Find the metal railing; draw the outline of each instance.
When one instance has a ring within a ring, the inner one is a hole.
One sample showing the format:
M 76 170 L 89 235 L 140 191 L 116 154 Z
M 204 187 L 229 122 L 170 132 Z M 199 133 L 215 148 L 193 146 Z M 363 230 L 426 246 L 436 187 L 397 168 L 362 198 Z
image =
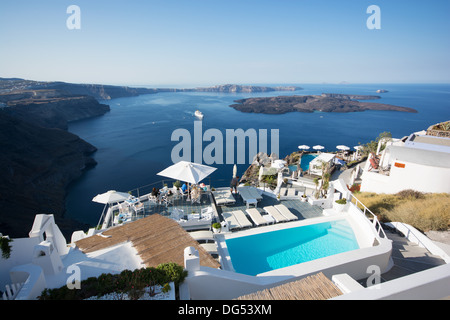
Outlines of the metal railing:
M 364 216 L 370 220 L 370 216 L 372 216 L 372 224 L 375 229 L 380 237 L 383 238 L 387 238 L 387 237 L 384 231 L 380 222 L 379 221 L 377 216 L 368 208 L 358 199 L 351 193 L 350 192 L 352 199 L 352 203 L 354 198 L 355 202 L 355 206 L 364 214 Z M 371 214 L 370 215 L 369 218 L 367 213 Z M 361 205 L 362 209 L 358 206 Z

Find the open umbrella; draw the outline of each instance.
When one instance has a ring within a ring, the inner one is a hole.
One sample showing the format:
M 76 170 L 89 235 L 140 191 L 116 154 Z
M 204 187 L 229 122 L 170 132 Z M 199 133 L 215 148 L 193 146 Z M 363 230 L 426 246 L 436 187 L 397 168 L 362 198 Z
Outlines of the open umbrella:
M 339 145 L 335 147 L 340 150 L 346 150 L 344 151 L 349 150 L 350 150 L 350 148 L 344 145 Z
M 170 178 L 187 182 L 193 184 L 197 184 L 212 173 L 217 169 L 212 167 L 195 163 L 185 161 L 181 161 L 156 174 L 158 175 Z
M 114 190 L 110 190 L 102 194 L 99 194 L 92 199 L 93 203 L 94 202 L 105 204 L 103 211 L 98 224 L 99 225 L 105 213 L 105 209 L 110 205 L 113 203 L 117 203 L 123 201 L 124 201 L 130 197 L 129 193 L 119 192 Z M 104 221 L 108 220 L 106 216 Z
M 128 193 L 120 192 L 113 190 L 111 190 L 107 192 L 102 194 L 99 194 L 92 199 L 93 202 L 101 203 L 103 204 L 107 204 L 116 203 L 128 199 L 130 195 Z
M 202 180 L 208 176 L 217 169 L 212 167 L 195 163 L 185 161 L 181 161 L 156 174 L 158 175 L 174 179 L 183 181 L 194 184 L 198 184 Z
M 305 150 L 311 149 L 310 148 L 310 147 L 306 145 L 301 145 L 297 147 L 300 149 Z
M 317 145 L 312 148 L 315 150 L 321 150 L 325 148 L 326 147 L 319 145 Z

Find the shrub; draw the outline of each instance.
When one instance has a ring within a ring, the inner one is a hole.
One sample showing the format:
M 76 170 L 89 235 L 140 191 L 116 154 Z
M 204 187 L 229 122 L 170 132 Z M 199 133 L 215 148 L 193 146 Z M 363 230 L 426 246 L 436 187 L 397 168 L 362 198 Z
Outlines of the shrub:
M 346 205 L 345 204 L 347 203 L 346 198 L 344 198 L 334 201 L 338 204 Z
M 169 282 L 174 282 L 176 289 L 182 283 L 187 275 L 187 271 L 180 266 L 174 263 L 165 263 L 159 265 L 155 268 L 145 268 L 137 269 L 133 271 L 125 270 L 118 274 L 102 274 L 98 277 L 91 277 L 81 282 L 79 290 L 72 290 L 65 286 L 53 289 L 44 289 L 39 299 L 42 300 L 80 300 L 95 296 L 102 296 L 109 293 L 116 292 L 119 296 L 127 292 L 131 298 L 137 299 L 142 293 L 144 288 L 148 286 L 160 285 L 166 288 Z
M 426 194 L 411 190 L 405 190 L 394 195 L 388 194 L 360 193 L 357 198 L 363 203 L 375 214 L 376 214 L 381 222 L 387 222 L 396 221 L 406 223 L 411 225 L 422 232 L 433 230 L 440 231 L 448 230 L 450 223 L 450 194 Z

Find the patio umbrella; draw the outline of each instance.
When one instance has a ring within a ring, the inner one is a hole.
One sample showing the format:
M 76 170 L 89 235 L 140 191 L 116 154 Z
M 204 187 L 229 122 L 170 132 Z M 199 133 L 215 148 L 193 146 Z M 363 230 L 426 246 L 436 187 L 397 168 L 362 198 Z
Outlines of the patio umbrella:
M 350 150 L 350 148 L 344 145 L 339 145 L 335 147 L 340 150 L 346 150 L 344 151 L 349 150 Z
M 310 147 L 306 145 L 301 145 L 297 147 L 300 149 L 305 150 L 311 149 L 310 148 Z
M 319 145 L 317 145 L 312 148 L 315 150 L 321 150 L 325 148 L 326 147 Z
M 217 169 L 212 167 L 195 163 L 185 161 L 181 161 L 156 174 L 158 175 L 174 179 L 183 181 L 194 184 L 198 184 L 202 180 L 208 176 Z
M 184 181 L 188 183 L 188 190 L 189 188 L 189 183 L 193 184 L 197 184 L 217 169 L 212 167 L 195 163 L 185 161 L 181 161 L 156 174 L 158 175 L 178 180 Z
M 93 202 L 101 203 L 103 204 L 107 204 L 116 203 L 128 199 L 130 195 L 128 193 L 120 192 L 114 190 L 110 190 L 105 193 L 101 194 L 99 194 L 92 199 Z
M 237 168 L 236 164 L 234 164 L 233 169 L 233 178 L 235 178 L 237 174 Z
M 98 224 L 99 225 L 105 213 L 105 211 L 106 207 L 113 203 L 117 203 L 123 201 L 124 201 L 130 197 L 129 193 L 119 192 L 114 190 L 110 190 L 102 194 L 99 194 L 92 199 L 93 203 L 94 202 L 105 204 L 103 211 Z

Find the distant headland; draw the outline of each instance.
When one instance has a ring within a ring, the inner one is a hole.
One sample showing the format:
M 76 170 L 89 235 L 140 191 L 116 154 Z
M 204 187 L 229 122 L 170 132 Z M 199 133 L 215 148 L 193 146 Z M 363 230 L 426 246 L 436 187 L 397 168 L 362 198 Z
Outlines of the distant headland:
M 234 100 L 237 103 L 229 106 L 241 112 L 249 113 L 282 114 L 292 112 L 302 112 L 309 113 L 317 111 L 322 112 L 337 112 L 341 113 L 354 112 L 359 112 L 368 110 L 395 111 L 417 113 L 417 110 L 411 108 L 372 102 L 361 102 L 356 100 L 370 100 L 379 99 L 382 97 L 375 96 L 336 94 L 325 93 L 321 95 L 291 96 L 262 97 Z

